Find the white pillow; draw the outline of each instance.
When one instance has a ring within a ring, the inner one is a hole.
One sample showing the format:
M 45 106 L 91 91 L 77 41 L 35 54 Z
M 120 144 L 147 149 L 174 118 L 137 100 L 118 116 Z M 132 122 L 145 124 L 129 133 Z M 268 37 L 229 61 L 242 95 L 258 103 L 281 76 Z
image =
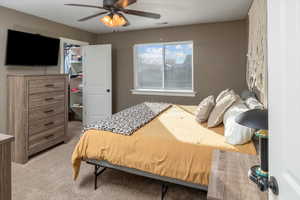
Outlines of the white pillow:
M 218 102 L 224 97 L 231 91 L 234 91 L 231 89 L 226 89 L 222 91 L 221 91 L 217 97 L 216 100 L 216 102 Z
M 203 99 L 197 108 L 195 115 L 196 117 L 196 121 L 200 122 L 198 123 L 202 123 L 206 121 L 207 121 L 210 114 L 215 105 L 214 98 L 214 96 L 209 96 L 204 99 Z
M 235 145 L 244 144 L 250 141 L 251 141 L 252 137 L 254 133 L 254 129 L 249 128 L 241 125 L 235 122 L 235 118 L 240 114 L 249 110 L 249 108 L 240 100 L 235 103 L 228 109 L 224 115 L 224 120 L 223 120 L 225 128 L 225 132 L 224 134 L 226 142 L 230 144 Z
M 229 107 L 231 107 L 232 104 L 235 103 L 238 98 L 238 96 L 232 91 L 231 91 L 216 103 L 216 105 L 210 115 L 208 121 L 208 127 L 210 128 L 215 127 L 222 123 L 223 121 L 224 114 Z
M 246 101 L 246 105 L 251 109 L 264 109 L 263 103 L 262 105 L 257 99 L 253 97 L 249 97 Z

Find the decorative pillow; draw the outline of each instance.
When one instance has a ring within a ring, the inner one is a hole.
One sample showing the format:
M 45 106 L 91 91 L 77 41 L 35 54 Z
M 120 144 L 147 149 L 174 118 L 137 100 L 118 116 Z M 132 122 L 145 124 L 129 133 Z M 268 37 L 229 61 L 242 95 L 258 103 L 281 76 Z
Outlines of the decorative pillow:
M 215 105 L 214 98 L 214 96 L 208 96 L 208 97 L 203 100 L 202 100 L 197 109 L 195 114 L 196 118 L 196 121 L 201 122 L 199 123 L 205 122 L 207 121 L 210 114 Z
M 220 124 L 223 122 L 223 118 L 224 114 L 229 107 L 234 103 L 237 101 L 238 97 L 233 91 L 230 91 L 230 92 L 217 102 L 216 105 L 210 115 L 208 121 L 208 126 L 209 128 L 218 126 Z
M 230 144 L 235 145 L 244 144 L 250 141 L 251 141 L 252 137 L 254 133 L 254 129 L 249 128 L 241 125 L 235 122 L 235 118 L 240 114 L 249 110 L 249 108 L 242 102 L 244 101 L 238 101 L 232 105 L 226 112 L 224 116 L 224 120 L 223 120 L 225 128 L 225 132 L 224 134 L 226 142 Z
M 251 97 L 252 97 L 256 98 L 256 94 L 255 93 L 248 90 L 244 90 L 241 94 L 241 99 L 245 100 Z
M 257 99 L 253 97 L 249 97 L 246 101 L 246 105 L 251 109 L 264 109 L 264 107 Z
M 221 92 L 220 93 L 217 97 L 216 100 L 216 102 L 218 102 L 231 91 L 234 91 L 231 89 L 227 89 L 225 90 L 224 90 Z

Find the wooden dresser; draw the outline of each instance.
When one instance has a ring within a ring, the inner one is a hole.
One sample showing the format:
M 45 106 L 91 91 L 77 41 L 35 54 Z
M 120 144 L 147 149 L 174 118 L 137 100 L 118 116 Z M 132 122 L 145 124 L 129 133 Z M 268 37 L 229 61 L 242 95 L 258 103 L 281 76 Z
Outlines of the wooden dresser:
M 13 141 L 13 137 L 9 135 L 0 134 L 0 200 L 11 200 L 12 196 L 11 198 L 12 193 L 11 186 L 12 182 L 11 181 L 11 142 Z
M 261 192 L 255 184 L 249 180 L 248 175 L 248 171 L 250 167 L 259 163 L 258 155 L 256 156 L 234 152 L 227 152 L 218 150 L 214 150 L 213 155 L 212 165 L 209 183 L 208 189 L 207 200 L 268 200 L 268 192 Z
M 19 163 L 25 163 L 28 161 L 28 157 L 52 146 L 65 141 L 65 137 L 67 132 L 68 112 L 68 80 L 67 75 L 8 75 L 8 133 L 16 138 L 13 147 L 13 161 Z

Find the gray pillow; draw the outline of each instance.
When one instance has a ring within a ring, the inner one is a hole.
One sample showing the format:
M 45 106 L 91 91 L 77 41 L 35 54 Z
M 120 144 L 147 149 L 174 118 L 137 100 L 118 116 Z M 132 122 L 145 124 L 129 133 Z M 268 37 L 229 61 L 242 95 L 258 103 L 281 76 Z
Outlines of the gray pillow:
M 197 109 L 195 114 L 196 120 L 197 121 L 200 123 L 206 122 L 208 119 L 211 112 L 215 105 L 214 98 L 214 96 L 209 96 L 202 100 Z
M 244 90 L 241 94 L 241 99 L 244 100 L 248 99 L 248 98 L 252 97 L 256 98 L 256 94 L 255 93 L 248 90 Z
M 229 93 L 222 98 L 216 104 L 216 105 L 210 115 L 208 121 L 208 127 L 210 128 L 215 127 L 222 123 L 223 121 L 224 114 L 228 108 L 230 108 L 231 105 L 237 101 L 238 97 L 233 91 L 230 91 Z

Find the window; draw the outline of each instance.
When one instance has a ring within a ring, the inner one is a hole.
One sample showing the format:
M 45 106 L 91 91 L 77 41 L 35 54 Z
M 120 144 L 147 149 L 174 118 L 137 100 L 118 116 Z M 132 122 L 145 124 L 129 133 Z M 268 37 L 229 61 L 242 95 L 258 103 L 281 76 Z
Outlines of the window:
M 135 87 L 133 91 L 134 94 L 150 94 L 185 95 L 195 95 L 193 91 L 193 42 L 187 42 L 162 43 L 152 44 L 140 44 L 134 46 L 135 78 Z

